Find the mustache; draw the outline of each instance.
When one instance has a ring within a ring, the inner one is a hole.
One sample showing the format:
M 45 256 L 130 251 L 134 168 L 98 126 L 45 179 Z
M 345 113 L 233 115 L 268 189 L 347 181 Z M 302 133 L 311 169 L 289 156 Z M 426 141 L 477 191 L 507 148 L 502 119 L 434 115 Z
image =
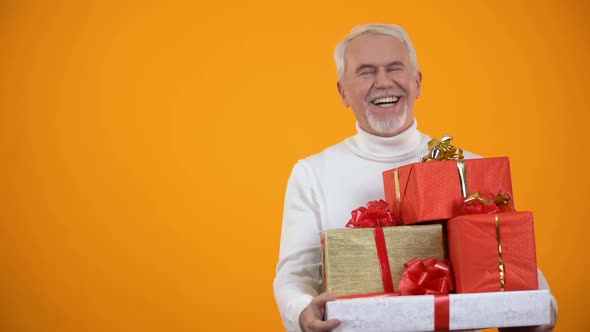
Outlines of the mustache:
M 369 94 L 366 99 L 366 101 L 370 102 L 376 99 L 389 96 L 407 97 L 407 96 L 406 92 L 400 89 L 390 89 L 386 90 L 372 90 Z

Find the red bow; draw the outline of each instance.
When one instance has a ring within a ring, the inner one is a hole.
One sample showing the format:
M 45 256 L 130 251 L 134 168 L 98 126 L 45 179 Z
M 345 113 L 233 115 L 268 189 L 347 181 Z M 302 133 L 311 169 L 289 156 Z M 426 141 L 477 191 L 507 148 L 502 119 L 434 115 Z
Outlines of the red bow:
M 479 192 L 474 193 L 465 199 L 462 208 L 464 214 L 487 214 L 503 212 L 514 211 L 512 204 L 512 199 L 509 193 L 503 192 L 502 191 L 496 195 L 490 192 L 485 193 Z
M 398 291 L 403 295 L 421 295 L 448 294 L 453 288 L 452 278 L 450 273 L 450 269 L 446 260 L 436 261 L 436 258 L 432 257 L 422 260 L 415 258 L 409 261 L 404 264 L 405 271 L 399 284 Z
M 370 228 L 392 226 L 398 225 L 398 221 L 395 221 L 384 200 L 380 200 L 378 201 L 371 201 L 367 203 L 365 207 L 359 207 L 351 212 L 352 217 L 351 218 L 346 225 L 346 227 L 353 228 Z

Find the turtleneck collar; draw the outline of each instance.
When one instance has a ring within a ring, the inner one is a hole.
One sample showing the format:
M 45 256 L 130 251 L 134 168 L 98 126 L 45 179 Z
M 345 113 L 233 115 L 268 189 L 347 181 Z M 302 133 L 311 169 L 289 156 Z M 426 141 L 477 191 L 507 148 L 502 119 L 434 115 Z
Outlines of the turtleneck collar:
M 356 124 L 357 134 L 346 139 L 346 143 L 353 152 L 366 159 L 388 162 L 393 162 L 399 159 L 410 158 L 414 155 L 422 154 L 427 148 L 427 144 L 429 137 L 421 133 L 417 129 L 417 121 L 415 118 L 412 125 L 407 129 L 401 133 L 392 137 L 383 137 L 374 135 L 367 132 L 360 128 L 358 121 Z

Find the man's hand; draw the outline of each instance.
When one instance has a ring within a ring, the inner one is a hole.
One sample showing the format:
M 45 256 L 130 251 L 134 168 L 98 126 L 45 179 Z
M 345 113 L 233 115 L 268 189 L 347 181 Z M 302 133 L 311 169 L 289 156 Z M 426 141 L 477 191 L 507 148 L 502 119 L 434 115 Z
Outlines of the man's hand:
M 342 323 L 336 319 L 332 319 L 324 321 L 325 311 L 325 306 L 326 302 L 336 300 L 335 296 L 328 293 L 322 293 L 312 299 L 311 303 L 303 310 L 299 318 L 299 324 L 304 332 L 327 332 L 331 331 Z

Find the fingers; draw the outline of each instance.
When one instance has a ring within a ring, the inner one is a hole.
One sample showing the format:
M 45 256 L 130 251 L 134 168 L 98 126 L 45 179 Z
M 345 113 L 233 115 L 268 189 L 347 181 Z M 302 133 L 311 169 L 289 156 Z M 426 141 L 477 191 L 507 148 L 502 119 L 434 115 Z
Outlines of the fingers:
M 323 293 L 315 297 L 314 297 L 308 307 L 303 310 L 300 317 L 300 324 L 304 332 L 329 332 L 341 324 L 340 320 L 336 319 L 332 319 L 324 321 L 325 311 L 325 306 L 326 302 L 335 300 L 336 297 L 328 293 Z
M 315 320 L 311 322 L 309 327 L 309 331 L 318 332 L 327 332 L 331 331 L 337 327 L 341 324 L 340 320 L 335 319 L 332 319 L 324 321 L 319 320 Z
M 551 307 L 551 319 L 550 324 L 552 328 L 556 325 L 557 319 L 557 312 L 552 302 Z
M 326 302 L 337 300 L 335 296 L 329 293 L 325 292 L 313 298 L 311 304 L 310 304 L 319 315 L 321 319 L 322 318 L 323 318 L 325 314 L 325 308 Z
M 325 305 L 326 302 L 336 300 L 336 297 L 333 295 L 327 292 L 325 292 L 313 298 L 312 302 L 315 301 L 322 304 L 323 305 Z

